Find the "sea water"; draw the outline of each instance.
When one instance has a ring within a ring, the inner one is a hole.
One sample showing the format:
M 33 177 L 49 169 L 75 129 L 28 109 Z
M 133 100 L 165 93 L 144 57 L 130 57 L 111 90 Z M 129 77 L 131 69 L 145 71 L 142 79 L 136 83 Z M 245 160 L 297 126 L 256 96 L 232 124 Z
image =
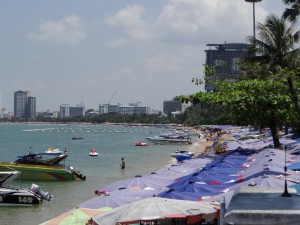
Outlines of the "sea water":
M 23 188 L 29 188 L 33 182 L 40 186 L 42 190 L 53 194 L 54 198 L 49 202 L 44 201 L 42 204 L 30 207 L 0 207 L 0 225 L 20 224 L 25 225 L 33 225 L 42 223 L 55 217 L 75 207 L 79 204 L 94 197 L 95 197 L 94 191 L 108 184 L 137 175 L 145 175 L 174 163 L 174 159 L 169 155 L 176 150 L 185 150 L 190 147 L 186 146 L 170 145 L 156 145 L 149 143 L 151 145 L 139 147 L 135 146 L 135 142 L 139 141 L 143 142 L 147 142 L 145 137 L 158 135 L 165 132 L 171 132 L 170 128 L 142 126 L 87 125 L 80 125 L 26 124 L 0 124 L 0 161 L 10 162 L 16 160 L 17 156 L 26 154 L 28 151 L 37 152 L 43 152 L 50 147 L 68 151 L 69 156 L 65 162 L 66 165 L 71 165 L 77 169 L 88 178 L 84 181 L 56 182 L 24 181 L 19 181 Z M 88 154 L 93 147 L 99 153 L 99 157 L 92 157 Z M 125 158 L 126 166 L 125 170 L 120 169 L 121 157 Z M 75 136 L 79 136 L 84 138 L 77 140 L 71 140 Z

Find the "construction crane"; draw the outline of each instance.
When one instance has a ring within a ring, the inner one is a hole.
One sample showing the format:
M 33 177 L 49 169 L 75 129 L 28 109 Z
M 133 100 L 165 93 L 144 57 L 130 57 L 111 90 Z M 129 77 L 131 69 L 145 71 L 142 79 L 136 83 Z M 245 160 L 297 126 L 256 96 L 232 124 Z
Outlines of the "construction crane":
M 115 96 L 116 92 L 116 89 L 113 94 L 113 95 L 108 103 L 109 104 L 111 104 L 112 101 Z

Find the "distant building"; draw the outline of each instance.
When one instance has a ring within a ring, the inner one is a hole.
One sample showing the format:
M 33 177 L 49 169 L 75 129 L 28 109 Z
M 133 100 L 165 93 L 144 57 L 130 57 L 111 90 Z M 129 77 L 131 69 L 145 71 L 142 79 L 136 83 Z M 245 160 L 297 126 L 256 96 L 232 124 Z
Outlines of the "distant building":
M 182 103 L 180 101 L 176 100 L 168 100 L 163 102 L 163 113 L 168 115 L 169 114 L 173 113 L 174 112 L 181 112 L 182 110 Z
M 63 104 L 61 105 L 60 106 L 60 116 L 61 118 L 65 118 L 69 117 L 69 107 L 71 107 L 67 104 Z
M 38 116 L 45 118 L 57 118 L 59 117 L 59 113 L 60 112 L 56 111 L 47 110 L 46 112 L 42 112 L 38 113 Z
M 6 108 L 2 108 L 0 111 L 0 117 L 1 119 L 6 118 L 8 118 L 8 114 L 9 114 L 8 110 Z
M 29 91 L 23 91 L 19 90 L 14 93 L 14 117 L 19 118 L 29 118 L 34 119 L 36 116 L 36 97 L 31 97 Z
M 62 104 L 60 107 L 60 116 L 61 118 L 72 117 L 84 116 L 85 114 L 85 106 L 83 104 L 79 104 L 75 106 L 71 107 L 70 108 L 69 104 Z
M 150 109 L 149 107 L 141 106 L 123 106 L 119 108 L 119 113 L 125 115 L 140 114 L 144 113 L 145 114 L 149 114 Z
M 119 104 L 117 105 L 103 104 L 99 105 L 99 114 L 103 114 L 115 112 L 125 115 L 139 114 L 146 113 L 144 114 L 149 114 L 150 112 L 150 108 L 149 106 L 145 107 L 146 106 L 140 106 L 139 103 L 130 103 L 129 106 L 123 106 Z
M 205 50 L 206 56 L 206 64 L 209 66 L 214 68 L 216 72 L 216 80 L 225 81 L 223 80 L 232 81 L 237 81 L 240 75 L 240 71 L 239 62 L 243 61 L 246 55 L 246 51 L 251 45 L 243 43 L 226 43 L 224 44 L 206 44 L 210 48 L 207 50 Z M 205 89 L 206 91 L 210 91 L 215 90 L 215 87 L 206 84 Z
M 85 114 L 85 106 L 83 104 L 79 104 L 75 106 L 69 108 L 69 116 L 72 117 L 84 116 Z
M 26 113 L 27 101 L 28 92 L 23 91 L 19 90 L 14 93 L 14 117 L 19 118 L 24 118 L 26 117 Z
M 91 116 L 95 116 L 99 115 L 99 112 L 97 111 L 90 111 L 85 113 L 87 114 L 85 115 Z
M 28 112 L 27 117 L 32 119 L 36 118 L 36 97 L 28 97 Z

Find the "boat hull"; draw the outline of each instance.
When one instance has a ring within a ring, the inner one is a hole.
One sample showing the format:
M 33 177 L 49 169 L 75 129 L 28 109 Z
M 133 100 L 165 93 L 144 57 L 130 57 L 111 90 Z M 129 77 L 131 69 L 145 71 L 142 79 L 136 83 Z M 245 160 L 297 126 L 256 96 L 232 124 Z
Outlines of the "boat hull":
M 40 204 L 42 201 L 42 199 L 30 191 L 22 190 L 17 190 L 5 188 L 0 188 L 0 206 L 30 206 Z
M 154 143 L 154 144 L 161 145 L 173 144 L 176 145 L 189 145 L 193 143 L 189 140 L 185 139 L 169 139 L 163 138 L 159 139 L 151 138 L 145 138 L 148 140 Z
M 65 168 L 57 166 L 32 165 L 27 164 L 5 163 L 0 163 L 0 171 L 10 171 L 14 170 L 22 172 L 20 178 L 23 180 L 29 180 L 48 181 L 68 181 L 75 180 L 76 178 L 73 173 L 69 170 Z
M 182 151 L 180 152 L 174 152 L 170 155 L 173 157 L 175 157 L 179 154 L 183 154 L 188 155 L 192 157 L 195 155 L 193 154 L 195 153 L 186 151 Z
M 192 156 L 187 154 L 177 154 L 176 156 L 176 160 L 179 162 L 184 161 L 182 160 L 187 160 L 192 158 Z

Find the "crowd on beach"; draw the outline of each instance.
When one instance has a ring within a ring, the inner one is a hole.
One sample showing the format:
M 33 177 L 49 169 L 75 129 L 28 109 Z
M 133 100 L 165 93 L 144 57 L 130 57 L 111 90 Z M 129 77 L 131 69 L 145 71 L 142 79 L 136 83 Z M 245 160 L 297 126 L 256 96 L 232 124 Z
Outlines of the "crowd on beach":
M 196 129 L 198 138 L 195 144 L 197 147 L 197 155 L 191 159 L 177 163 L 147 175 L 142 175 L 113 183 L 104 187 L 96 192 L 96 197 L 78 205 L 77 208 L 92 209 L 112 209 L 107 212 L 99 211 L 98 215 L 88 215 L 89 219 L 88 224 L 105 224 L 103 221 L 111 214 L 118 213 L 114 211 L 121 206 L 132 203 L 138 200 L 155 196 L 170 199 L 205 202 L 211 205 L 215 211 L 215 213 L 200 217 L 187 224 L 216 224 L 220 219 L 220 206 L 223 199 L 225 199 L 225 205 L 228 207 L 231 197 L 237 189 L 243 186 L 284 187 L 284 181 L 288 180 L 288 184 L 291 188 L 300 183 L 300 177 L 293 167 L 294 163 L 300 160 L 300 139 L 292 135 L 282 135 L 280 140 L 286 151 L 274 149 L 272 145 L 272 138 L 268 129 L 262 132 L 253 130 L 248 127 L 216 126 L 207 126 Z M 123 164 L 125 169 L 125 161 L 121 162 L 121 169 Z M 286 172 L 283 168 L 291 168 Z

